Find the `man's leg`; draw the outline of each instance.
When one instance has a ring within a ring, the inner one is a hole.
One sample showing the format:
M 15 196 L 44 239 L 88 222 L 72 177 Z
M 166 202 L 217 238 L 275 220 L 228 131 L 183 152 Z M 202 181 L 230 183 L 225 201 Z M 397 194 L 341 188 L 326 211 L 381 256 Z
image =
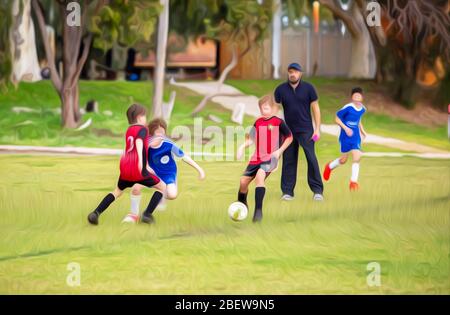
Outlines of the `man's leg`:
M 304 150 L 305 156 L 307 160 L 308 170 L 308 184 L 313 193 L 323 195 L 323 185 L 319 166 L 317 158 L 315 152 L 315 142 L 310 139 L 310 134 L 300 134 L 300 144 Z
M 282 164 L 281 187 L 282 193 L 287 195 L 294 196 L 294 190 L 296 183 L 297 173 L 298 157 L 299 145 L 298 141 L 295 136 L 294 139 L 290 146 L 284 151 L 283 156 Z

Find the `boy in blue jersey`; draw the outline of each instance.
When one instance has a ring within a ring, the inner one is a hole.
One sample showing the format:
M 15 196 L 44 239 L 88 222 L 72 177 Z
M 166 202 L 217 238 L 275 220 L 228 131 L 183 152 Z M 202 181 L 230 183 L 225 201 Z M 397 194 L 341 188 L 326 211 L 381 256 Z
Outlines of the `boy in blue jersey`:
M 166 185 L 166 190 L 164 196 L 165 199 L 173 200 L 178 196 L 177 180 L 177 166 L 174 157 L 180 158 L 198 171 L 200 180 L 205 179 L 205 174 L 202 168 L 179 148 L 177 145 L 166 136 L 167 128 L 166 122 L 162 119 L 157 118 L 151 121 L 148 126 L 150 138 L 148 148 L 148 164 L 153 169 L 156 174 Z M 141 196 L 142 185 L 134 185 L 131 194 L 131 212 L 124 218 L 123 222 L 137 222 L 139 218 L 139 207 Z M 160 207 L 164 207 L 164 204 L 160 204 Z
M 352 191 L 356 191 L 359 187 L 358 183 L 359 169 L 359 165 L 362 154 L 361 149 L 361 137 L 365 138 L 367 135 L 361 122 L 362 117 L 366 111 L 366 109 L 362 103 L 363 99 L 363 89 L 356 87 L 352 89 L 352 102 L 346 105 L 340 110 L 337 112 L 335 121 L 341 128 L 339 139 L 342 156 L 334 161 L 328 163 L 325 167 L 323 175 L 325 182 L 329 180 L 332 170 L 346 163 L 350 154 L 352 155 L 353 163 L 349 189 Z

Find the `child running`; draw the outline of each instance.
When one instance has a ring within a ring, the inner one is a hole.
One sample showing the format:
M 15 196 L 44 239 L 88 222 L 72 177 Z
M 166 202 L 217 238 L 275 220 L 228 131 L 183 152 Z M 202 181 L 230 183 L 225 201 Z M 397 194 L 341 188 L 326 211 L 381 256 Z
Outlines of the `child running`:
M 335 120 L 336 122 L 341 128 L 339 140 L 342 154 L 340 158 L 326 164 L 323 175 L 325 181 L 329 180 L 332 171 L 341 165 L 346 163 L 351 153 L 353 162 L 350 183 L 349 187 L 351 192 L 359 189 L 358 179 L 360 167 L 360 162 L 362 154 L 361 149 L 361 137 L 365 138 L 367 135 L 362 124 L 361 119 L 366 111 L 366 109 L 362 103 L 363 101 L 363 91 L 359 86 L 352 89 L 351 94 L 352 102 L 346 105 L 340 110 L 337 112 Z
M 148 162 L 150 166 L 155 172 L 158 177 L 166 184 L 165 198 L 171 200 L 175 199 L 178 195 L 177 178 L 177 165 L 174 156 L 181 158 L 185 162 L 198 171 L 200 180 L 205 179 L 205 173 L 201 167 L 186 154 L 174 143 L 166 136 L 167 130 L 167 123 L 162 119 L 158 118 L 151 121 L 148 126 L 150 137 L 148 144 Z M 123 220 L 123 222 L 136 223 L 139 219 L 139 208 L 141 197 L 141 193 L 142 185 L 137 184 L 133 186 L 130 197 L 131 203 L 131 208 L 130 212 Z M 165 207 L 164 198 L 159 206 L 162 210 Z
M 93 225 L 97 225 L 99 217 L 116 199 L 120 197 L 125 189 L 138 184 L 148 187 L 152 187 L 156 189 L 141 219 L 142 223 L 153 223 L 154 219 L 152 214 L 155 209 L 161 200 L 166 187 L 165 183 L 160 180 L 149 166 L 147 162 L 148 140 L 148 130 L 146 126 L 146 110 L 142 105 L 134 104 L 127 109 L 127 117 L 130 125 L 127 130 L 125 137 L 126 145 L 125 150 L 120 160 L 120 174 L 117 186 L 114 191 L 106 195 L 94 211 L 88 215 L 88 222 Z
M 292 134 L 286 123 L 280 118 L 275 116 L 279 110 L 278 104 L 276 104 L 272 96 L 267 95 L 259 100 L 259 106 L 261 117 L 256 120 L 248 138 L 239 148 L 237 154 L 238 160 L 242 157 L 245 149 L 254 143 L 256 147 L 256 149 L 249 163 L 240 180 L 240 185 L 238 195 L 238 201 L 242 202 L 248 207 L 247 202 L 248 186 L 254 179 L 256 184 L 255 193 L 255 206 L 253 218 L 253 222 L 258 222 L 262 220 L 263 216 L 263 201 L 265 193 L 265 181 L 272 171 L 276 169 L 278 161 L 282 154 L 292 141 Z

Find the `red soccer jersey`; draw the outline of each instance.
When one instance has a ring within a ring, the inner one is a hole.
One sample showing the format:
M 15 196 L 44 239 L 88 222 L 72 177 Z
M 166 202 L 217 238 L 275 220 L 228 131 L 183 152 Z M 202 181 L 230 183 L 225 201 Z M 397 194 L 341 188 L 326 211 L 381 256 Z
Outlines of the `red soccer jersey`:
M 150 176 L 150 173 L 148 172 L 146 167 L 147 163 L 148 141 L 149 136 L 147 127 L 140 125 L 133 125 L 128 128 L 125 136 L 126 144 L 125 150 L 122 155 L 120 162 L 120 178 L 127 181 L 140 181 Z M 141 139 L 143 143 L 142 156 L 142 172 L 139 171 L 138 162 L 138 153 L 136 147 L 136 139 Z
M 268 118 L 260 117 L 255 123 L 250 133 L 251 138 L 255 144 L 256 148 L 254 154 L 250 160 L 250 164 L 259 164 L 263 162 L 269 161 L 273 152 L 280 148 L 280 146 L 286 138 L 292 136 L 290 129 L 284 121 L 278 117 L 274 116 Z

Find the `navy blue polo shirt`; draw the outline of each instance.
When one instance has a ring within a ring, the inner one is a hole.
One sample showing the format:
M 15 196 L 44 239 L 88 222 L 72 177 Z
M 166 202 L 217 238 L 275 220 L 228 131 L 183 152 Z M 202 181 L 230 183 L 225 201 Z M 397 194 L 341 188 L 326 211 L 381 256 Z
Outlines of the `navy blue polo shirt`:
M 285 121 L 292 132 L 301 133 L 303 132 L 308 133 L 313 133 L 313 125 L 311 113 L 311 103 L 318 100 L 317 94 L 313 85 L 307 82 L 300 80 L 300 82 L 295 89 L 287 82 L 281 84 L 275 89 L 274 96 L 276 102 L 282 104 L 284 111 Z

